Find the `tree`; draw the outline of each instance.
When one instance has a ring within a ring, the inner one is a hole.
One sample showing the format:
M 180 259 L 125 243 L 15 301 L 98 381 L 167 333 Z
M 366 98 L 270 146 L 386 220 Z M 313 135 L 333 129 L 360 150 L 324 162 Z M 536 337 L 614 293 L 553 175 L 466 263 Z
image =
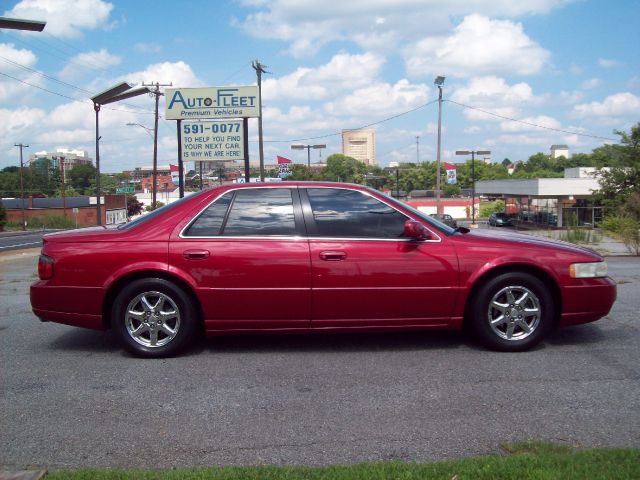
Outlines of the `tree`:
M 341 154 L 333 154 L 327 157 L 326 166 L 322 173 L 325 180 L 352 183 L 361 183 L 365 174 L 367 173 L 367 168 L 365 164 L 351 157 Z
M 69 182 L 74 189 L 80 192 L 84 195 L 92 193 L 91 186 L 95 184 L 96 170 L 92 164 L 85 164 L 76 166 L 65 173 Z
M 621 136 L 620 144 L 614 145 L 606 145 L 594 150 L 594 155 L 601 164 L 599 169 L 601 189 L 596 193 L 596 199 L 611 212 L 621 213 L 631 216 L 640 221 L 640 210 L 637 206 L 640 193 L 640 122 L 632 127 L 630 133 L 615 130 L 615 133 Z
M 143 210 L 143 203 L 139 202 L 136 196 L 132 194 L 126 196 L 127 206 L 127 213 L 128 217 L 132 217 L 140 214 Z

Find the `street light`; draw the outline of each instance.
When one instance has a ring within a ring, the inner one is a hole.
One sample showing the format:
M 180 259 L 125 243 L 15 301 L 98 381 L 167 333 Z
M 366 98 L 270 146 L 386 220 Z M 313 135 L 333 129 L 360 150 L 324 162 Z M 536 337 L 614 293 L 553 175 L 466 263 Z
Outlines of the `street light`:
M 90 98 L 94 104 L 96 133 L 96 177 L 97 213 L 97 226 L 102 225 L 100 191 L 100 167 L 99 144 L 100 137 L 99 134 L 99 112 L 102 105 L 108 104 L 123 100 L 146 93 L 150 93 L 150 90 L 146 87 L 139 88 L 132 90 L 133 86 L 125 82 L 122 82 Z
M 326 148 L 326 144 L 307 145 L 299 144 L 293 144 L 292 146 L 291 144 L 291 149 L 296 150 L 300 150 L 307 149 L 308 157 L 308 166 L 310 169 L 310 149 L 322 149 Z
M 441 178 L 441 134 L 442 112 L 442 88 L 445 80 L 445 76 L 437 76 L 434 81 L 434 83 L 438 88 L 439 92 L 438 99 L 438 126 L 437 149 L 436 172 L 436 210 L 439 215 L 441 212 L 440 200 Z
M 490 155 L 492 152 L 483 150 L 472 151 L 464 150 L 455 151 L 456 155 L 472 155 L 472 171 L 471 175 L 472 179 L 472 225 L 475 225 L 475 169 L 474 167 L 475 155 Z
M 27 31 L 31 31 L 42 32 L 46 24 L 46 22 L 22 19 L 10 18 L 4 17 L 0 17 L 0 28 L 7 29 L 13 29 Z

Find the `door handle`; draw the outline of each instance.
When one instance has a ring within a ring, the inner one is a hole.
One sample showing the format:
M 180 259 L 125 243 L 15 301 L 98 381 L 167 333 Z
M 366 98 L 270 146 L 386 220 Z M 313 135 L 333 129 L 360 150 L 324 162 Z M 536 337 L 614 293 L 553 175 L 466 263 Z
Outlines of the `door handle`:
M 340 261 L 345 260 L 347 256 L 346 252 L 338 251 L 324 251 L 319 253 L 319 255 L 322 260 L 329 261 Z
M 185 259 L 192 260 L 198 260 L 205 259 L 209 257 L 209 251 L 205 250 L 187 250 L 183 252 L 183 256 Z

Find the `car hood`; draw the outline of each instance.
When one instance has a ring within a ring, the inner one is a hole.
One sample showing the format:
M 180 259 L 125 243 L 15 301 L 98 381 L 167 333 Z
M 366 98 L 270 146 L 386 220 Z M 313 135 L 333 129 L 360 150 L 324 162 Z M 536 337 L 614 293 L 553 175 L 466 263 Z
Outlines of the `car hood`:
M 497 244 L 501 247 L 506 247 L 510 245 L 526 246 L 542 248 L 559 249 L 576 254 L 587 255 L 602 260 L 602 256 L 596 252 L 588 248 L 576 245 L 568 242 L 536 236 L 506 231 L 484 230 L 473 230 L 465 236 L 479 241 Z

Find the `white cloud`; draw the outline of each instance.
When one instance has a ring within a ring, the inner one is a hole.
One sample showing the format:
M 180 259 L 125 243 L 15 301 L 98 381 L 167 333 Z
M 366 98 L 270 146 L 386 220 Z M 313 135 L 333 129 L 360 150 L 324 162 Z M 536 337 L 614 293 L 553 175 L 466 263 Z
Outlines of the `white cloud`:
M 535 96 L 531 88 L 527 83 L 522 82 L 509 86 L 504 79 L 493 76 L 472 78 L 466 86 L 455 89 L 451 97 L 453 101 L 500 115 L 516 118 L 523 107 L 540 104 L 542 99 Z M 464 114 L 468 119 L 477 120 L 500 120 L 500 119 L 477 110 L 465 109 Z
M 476 134 L 481 132 L 482 130 L 482 128 L 478 126 L 469 126 L 464 129 L 464 133 L 469 134 Z
M 36 108 L 28 108 L 25 107 L 14 110 L 0 109 L 0 138 L 7 139 L 15 139 L 15 141 L 23 141 L 28 138 L 32 137 L 34 131 L 38 131 L 38 127 L 46 114 L 44 110 Z
M 400 43 L 413 42 L 423 37 L 426 28 L 434 35 L 441 35 L 451 28 L 450 18 L 463 16 L 478 12 L 488 16 L 515 17 L 527 15 L 544 14 L 573 2 L 573 0 L 531 0 L 524 2 L 515 2 L 511 0 L 452 0 L 445 2 L 438 0 L 353 0 L 346 2 L 328 2 L 324 0 L 274 0 L 269 2 L 244 0 L 243 5 L 258 10 L 241 20 L 236 20 L 235 24 L 256 37 L 282 40 L 290 43 L 289 53 L 297 57 L 314 54 L 324 45 L 334 41 L 349 40 L 365 48 L 384 51 Z
M 143 42 L 139 42 L 134 45 L 134 49 L 137 51 L 141 53 L 157 53 L 161 51 L 162 47 L 158 44 L 150 42 L 148 43 Z
M 490 74 L 508 74 L 529 75 L 538 73 L 549 60 L 550 53 L 528 37 L 524 32 L 521 24 L 505 20 L 492 20 L 482 15 L 474 14 L 466 17 L 450 36 L 431 36 L 403 49 L 408 74 L 417 76 L 441 74 L 445 72 L 449 75 L 461 77 Z
M 9 43 L 5 44 L 0 42 L 0 55 L 10 61 L 9 63 L 3 66 L 3 71 L 8 72 L 15 71 L 20 68 L 10 62 L 15 62 L 27 67 L 33 67 L 38 59 L 35 54 L 29 50 L 25 49 L 19 49 L 14 46 L 14 44 Z
M 586 90 L 591 89 L 593 89 L 599 87 L 602 83 L 600 79 L 596 78 L 592 78 L 590 79 L 585 81 L 581 84 L 581 88 Z
M 612 68 L 620 65 L 620 62 L 616 60 L 612 59 L 599 58 L 598 60 L 598 64 L 600 67 L 607 68 Z
M 535 125 L 552 129 L 558 129 L 562 128 L 562 124 L 557 120 L 551 117 L 543 115 L 539 116 L 520 118 L 521 122 L 511 122 L 507 121 L 501 122 L 500 127 L 503 132 L 518 132 L 535 131 L 539 132 L 541 129 Z M 527 123 L 520 123 L 525 122 Z
M 174 87 L 199 87 L 205 85 L 195 74 L 189 65 L 181 60 L 177 62 L 166 62 L 149 65 L 145 70 L 131 73 L 121 77 L 120 80 L 142 83 L 158 82 L 161 83 L 172 83 Z
M 385 61 L 383 57 L 370 53 L 359 55 L 353 55 L 346 53 L 338 53 L 328 63 L 317 68 L 299 68 L 292 73 L 283 77 L 274 79 L 268 78 L 263 83 L 263 96 L 266 101 L 284 98 L 297 99 L 321 99 L 334 96 L 346 90 L 363 86 L 372 82 L 379 73 Z
M 632 115 L 636 115 L 640 109 L 640 97 L 628 92 L 624 92 L 608 96 L 603 102 L 593 102 L 577 105 L 574 108 L 573 112 L 576 116 L 583 117 L 608 117 Z
M 78 78 L 86 74 L 88 68 L 93 70 L 98 69 L 105 69 L 121 64 L 121 57 L 111 54 L 105 48 L 98 51 L 81 53 L 71 58 L 60 73 L 60 77 L 64 79 L 71 79 Z
M 392 85 L 380 82 L 357 90 L 343 98 L 326 104 L 324 110 L 330 114 L 339 115 L 351 115 L 361 118 L 368 118 L 372 115 L 388 115 L 405 111 L 424 103 L 428 100 L 429 87 L 423 84 L 412 84 L 405 78 Z
M 81 30 L 92 30 L 102 27 L 106 28 L 110 13 L 113 8 L 113 4 L 99 0 L 22 0 L 14 6 L 12 10 L 5 12 L 5 16 L 20 18 L 25 18 L 47 22 L 45 32 L 61 37 L 72 38 L 81 36 Z

